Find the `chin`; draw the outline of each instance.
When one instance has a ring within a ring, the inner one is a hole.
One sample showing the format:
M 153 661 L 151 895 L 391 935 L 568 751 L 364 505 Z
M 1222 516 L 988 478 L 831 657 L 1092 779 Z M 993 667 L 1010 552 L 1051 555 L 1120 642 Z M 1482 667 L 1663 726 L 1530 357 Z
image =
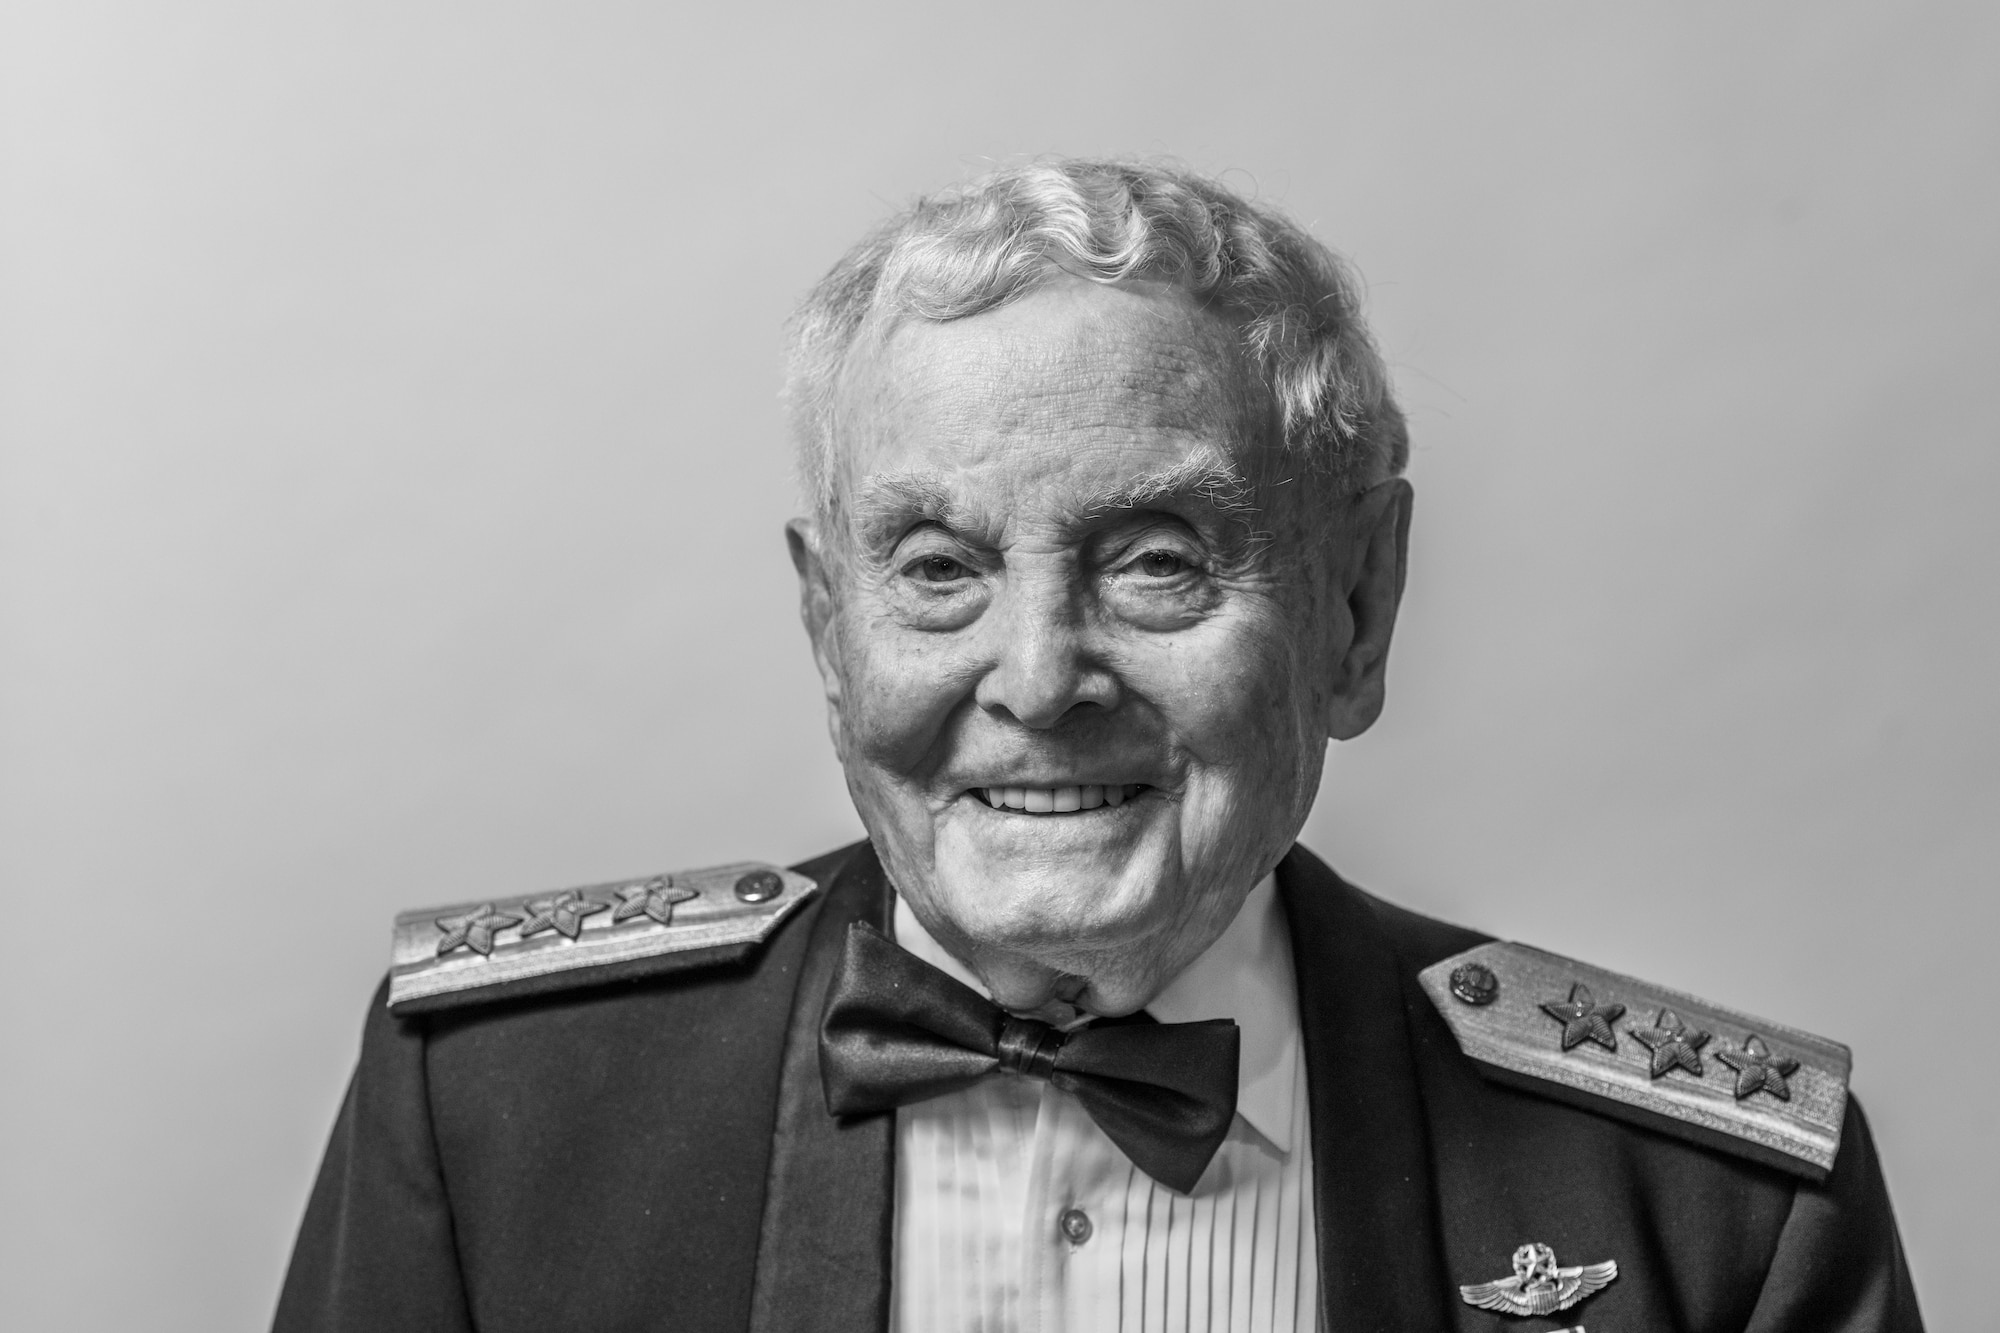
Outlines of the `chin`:
M 974 873 L 948 863 L 935 866 L 930 888 L 933 905 L 960 933 L 982 946 L 1031 957 L 1052 967 L 1073 971 L 1082 960 L 1136 948 L 1161 932 L 1173 919 L 1172 905 L 1181 898 L 1182 885 L 1148 874 L 1123 877 L 1075 870 L 1058 876 L 1033 866 Z

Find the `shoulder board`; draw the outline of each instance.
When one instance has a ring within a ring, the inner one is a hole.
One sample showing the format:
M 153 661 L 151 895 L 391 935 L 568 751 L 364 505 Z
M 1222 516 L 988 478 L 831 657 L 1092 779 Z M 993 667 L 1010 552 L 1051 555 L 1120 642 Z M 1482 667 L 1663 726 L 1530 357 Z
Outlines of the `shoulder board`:
M 395 921 L 388 1005 L 400 1015 L 619 981 L 748 956 L 785 918 L 817 891 L 817 883 L 806 876 L 766 863 L 745 862 L 579 887 L 546 894 L 484 900 L 406 912 Z
M 1835 1159 L 1846 1103 L 1852 1052 L 1839 1043 L 1524 945 L 1494 941 L 1431 965 L 1418 978 L 1465 1053 L 1490 1077 L 1790 1171 L 1816 1181 L 1824 1179 Z

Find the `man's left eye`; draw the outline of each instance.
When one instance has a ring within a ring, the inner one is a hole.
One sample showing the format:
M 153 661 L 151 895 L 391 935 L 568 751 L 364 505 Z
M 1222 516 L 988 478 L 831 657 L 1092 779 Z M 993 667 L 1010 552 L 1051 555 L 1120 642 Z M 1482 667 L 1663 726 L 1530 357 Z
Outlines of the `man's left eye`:
M 1191 568 L 1189 562 L 1174 552 L 1163 550 L 1151 550 L 1141 554 L 1135 562 L 1135 568 L 1144 575 L 1155 578 L 1171 578 Z

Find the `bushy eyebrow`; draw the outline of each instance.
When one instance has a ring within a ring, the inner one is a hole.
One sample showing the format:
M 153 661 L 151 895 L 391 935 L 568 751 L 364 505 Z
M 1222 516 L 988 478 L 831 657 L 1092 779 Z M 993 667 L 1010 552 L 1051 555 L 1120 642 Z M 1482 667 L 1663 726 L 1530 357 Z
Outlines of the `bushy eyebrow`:
M 913 516 L 939 523 L 952 530 L 964 530 L 974 520 L 971 512 L 953 500 L 948 489 L 938 475 L 929 471 L 915 470 L 874 474 L 862 481 L 852 502 L 852 512 L 856 527 L 865 532 L 891 525 L 900 526 Z
M 1092 497 L 1084 509 L 1091 517 L 1124 510 L 1158 508 L 1169 502 L 1184 498 L 1198 499 L 1225 517 L 1247 521 L 1258 513 L 1252 485 L 1237 467 L 1213 450 L 1204 448 L 1172 467 L 1151 472 Z

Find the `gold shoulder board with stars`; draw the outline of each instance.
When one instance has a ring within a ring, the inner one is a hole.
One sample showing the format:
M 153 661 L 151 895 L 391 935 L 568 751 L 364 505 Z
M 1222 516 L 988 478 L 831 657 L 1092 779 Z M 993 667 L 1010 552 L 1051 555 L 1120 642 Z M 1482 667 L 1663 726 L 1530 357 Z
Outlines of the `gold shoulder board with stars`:
M 1494 941 L 1434 964 L 1420 973 L 1420 982 L 1463 1049 L 1489 1076 L 1815 1179 L 1823 1180 L 1833 1165 L 1845 1111 L 1852 1052 L 1839 1043 L 1520 944 Z
M 769 864 L 746 862 L 606 883 L 523 897 L 496 898 L 401 913 L 395 922 L 388 1004 L 394 1012 L 406 1014 L 630 979 L 745 956 L 818 889 L 812 878 Z

